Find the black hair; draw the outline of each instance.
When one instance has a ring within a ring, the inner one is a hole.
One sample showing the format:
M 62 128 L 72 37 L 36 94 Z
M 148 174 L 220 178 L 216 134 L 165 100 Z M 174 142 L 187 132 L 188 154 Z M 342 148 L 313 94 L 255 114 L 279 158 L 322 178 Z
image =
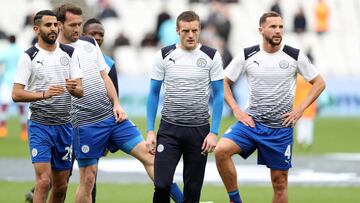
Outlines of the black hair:
M 37 12 L 34 17 L 34 25 L 37 25 L 41 20 L 43 16 L 52 16 L 56 17 L 55 13 L 53 11 L 49 10 L 42 10 L 38 12 Z
M 98 24 L 102 25 L 101 21 L 99 19 L 95 18 L 91 18 L 89 19 L 85 22 L 83 26 L 83 31 L 81 32 L 85 33 L 89 25 L 94 24 Z

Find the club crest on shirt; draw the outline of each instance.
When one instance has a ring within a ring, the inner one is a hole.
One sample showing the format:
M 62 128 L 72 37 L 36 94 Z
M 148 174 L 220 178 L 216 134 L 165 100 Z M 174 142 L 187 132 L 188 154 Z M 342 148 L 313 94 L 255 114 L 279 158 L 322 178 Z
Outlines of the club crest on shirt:
M 85 45 L 84 46 L 84 50 L 89 53 L 92 52 L 93 48 L 88 44 L 87 44 Z
M 61 65 L 65 66 L 69 64 L 69 59 L 65 56 L 64 56 L 60 58 L 60 61 Z
M 206 67 L 207 63 L 207 61 L 203 58 L 199 58 L 196 63 L 197 63 L 197 66 L 202 68 Z
M 289 66 L 289 62 L 285 60 L 281 60 L 279 63 L 279 67 L 283 69 L 287 69 Z

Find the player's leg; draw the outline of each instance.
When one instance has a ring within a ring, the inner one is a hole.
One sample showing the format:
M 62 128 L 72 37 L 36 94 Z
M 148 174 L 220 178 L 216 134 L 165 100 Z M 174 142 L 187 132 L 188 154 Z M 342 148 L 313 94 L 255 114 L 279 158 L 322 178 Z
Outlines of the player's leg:
M 181 142 L 178 137 L 175 136 L 178 129 L 178 127 L 162 120 L 157 134 L 157 148 L 155 156 L 154 169 L 154 183 L 155 189 L 153 199 L 153 203 L 170 203 L 170 192 L 176 167 L 180 159 L 182 151 L 181 146 Z
M 52 156 L 51 151 L 52 145 L 50 141 L 50 136 L 54 133 L 50 126 L 43 125 L 29 120 L 29 126 L 28 130 L 29 136 L 29 144 L 32 162 L 34 166 L 35 172 L 35 187 L 33 199 L 34 202 L 45 202 L 46 198 L 51 186 L 51 160 Z
M 80 180 L 79 184 L 76 191 L 75 200 L 76 203 L 91 203 L 92 199 L 91 193 L 95 182 L 95 178 L 97 171 L 97 159 L 78 159 L 79 168 Z
M 288 171 L 291 167 L 292 154 L 293 138 L 293 128 L 270 128 L 262 125 L 262 135 L 259 134 L 257 138 L 258 144 L 258 164 L 266 165 L 267 167 L 271 169 L 271 178 L 273 189 L 274 194 L 273 199 L 273 203 L 288 203 L 288 195 L 287 191 L 288 183 Z
M 50 195 L 49 202 L 64 202 L 66 195 L 68 184 L 68 179 L 70 175 L 70 171 L 72 168 L 72 150 L 73 134 L 72 136 L 73 131 L 72 127 L 70 123 L 66 124 L 52 126 L 55 132 L 50 138 L 53 144 L 52 153 L 51 163 L 52 169 L 52 178 L 51 191 Z
M 194 127 L 179 127 L 176 133 L 184 139 L 183 144 L 183 157 L 184 167 L 183 171 L 184 187 L 184 202 L 189 203 L 195 202 L 199 202 L 200 198 L 201 190 L 203 183 L 207 159 L 207 155 L 201 154 L 201 148 L 203 144 L 204 138 L 208 135 L 209 131 L 209 124 L 204 126 Z
M 45 163 L 37 162 L 39 163 L 34 163 L 35 175 L 35 189 L 33 198 L 33 202 L 40 203 L 45 203 L 46 201 L 47 195 L 50 189 L 51 179 L 51 169 L 50 162 Z
M 56 170 L 52 170 L 52 184 L 51 193 L 49 198 L 49 202 L 64 202 L 67 190 L 68 184 L 67 180 L 69 176 L 69 170 L 62 170 L 58 171 Z
M 108 148 L 111 152 L 115 152 L 119 149 L 131 155 L 137 159 L 142 162 L 150 178 L 154 181 L 154 156 L 149 153 L 145 144 L 145 142 L 140 132 L 130 120 L 126 120 L 117 124 L 112 131 L 112 135 L 109 143 Z M 175 183 L 171 183 L 171 195 L 175 202 L 182 202 L 182 192 Z
M 79 128 L 74 128 L 74 146 L 75 156 L 78 162 L 79 167 L 80 179 L 78 187 L 76 193 L 75 202 L 92 202 L 92 191 L 95 183 L 97 172 L 97 165 L 100 157 L 104 154 L 106 146 L 109 140 L 111 130 L 115 122 L 114 118 L 108 118 L 110 119 L 105 119 L 96 123 L 78 127 Z
M 287 190 L 288 186 L 288 171 L 286 170 L 277 170 L 271 169 L 271 178 L 273 189 L 274 195 L 273 193 L 273 198 L 272 202 L 275 203 L 287 203 L 288 201 L 288 194 Z
M 227 190 L 230 201 L 236 203 L 242 202 L 239 191 L 237 181 L 237 174 L 234 163 L 231 157 L 235 154 L 240 154 L 244 158 L 246 158 L 252 154 L 256 150 L 256 146 L 251 136 L 252 134 L 256 133 L 256 128 L 257 127 L 253 128 L 246 126 L 240 122 L 237 122 L 228 129 L 224 134 L 217 145 L 215 149 L 215 155 L 217 168 L 220 175 Z

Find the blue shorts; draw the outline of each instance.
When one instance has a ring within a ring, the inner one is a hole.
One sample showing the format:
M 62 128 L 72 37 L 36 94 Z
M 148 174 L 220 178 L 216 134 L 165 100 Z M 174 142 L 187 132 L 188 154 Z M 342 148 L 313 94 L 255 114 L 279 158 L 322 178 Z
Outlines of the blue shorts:
M 139 143 L 144 140 L 140 132 L 136 127 L 131 121 L 127 119 L 120 123 L 116 123 L 114 116 L 103 120 L 93 124 L 78 127 L 74 129 L 74 147 L 75 155 L 76 159 L 97 159 L 101 157 L 107 149 L 113 153 L 120 149 L 121 150 L 129 154 L 134 147 Z
M 288 170 L 291 166 L 292 153 L 293 137 L 293 128 L 288 127 L 282 128 L 271 128 L 263 125 L 256 121 L 254 128 L 246 126 L 242 122 L 237 122 L 226 131 L 222 137 L 227 138 L 235 142 L 241 149 L 240 155 L 245 159 L 251 155 L 257 148 L 258 152 L 258 164 L 265 165 L 270 169 L 281 170 Z
M 28 131 L 30 151 L 31 155 L 32 163 L 45 162 L 51 162 L 52 170 L 70 170 L 72 163 L 72 128 L 70 123 L 61 125 L 45 125 L 41 124 L 28 120 Z

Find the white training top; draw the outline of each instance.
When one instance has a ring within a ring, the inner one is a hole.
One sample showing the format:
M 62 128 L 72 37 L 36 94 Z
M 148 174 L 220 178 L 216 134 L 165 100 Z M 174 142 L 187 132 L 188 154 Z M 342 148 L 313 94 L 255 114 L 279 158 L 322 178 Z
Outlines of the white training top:
M 256 45 L 245 49 L 235 57 L 225 70 L 225 76 L 235 83 L 241 75 L 245 75 L 247 79 L 249 88 L 249 106 L 246 110 L 247 113 L 252 116 L 254 120 L 260 122 L 268 127 L 279 128 L 284 127 L 282 124 L 283 121 L 281 117 L 284 113 L 292 111 L 296 82 L 296 76 L 298 72 L 309 82 L 320 74 L 303 52 L 298 49 L 286 45 L 282 45 L 281 49 L 274 53 L 267 53 L 258 45 Z
M 156 54 L 153 67 L 150 75 L 151 79 L 163 81 L 165 93 L 165 98 L 162 113 L 162 119 L 173 124 L 185 126 L 199 126 L 207 124 L 209 117 L 208 106 L 211 81 L 221 80 L 224 77 L 221 57 L 218 51 L 209 47 L 199 44 L 196 49 L 189 51 L 183 50 L 174 44 L 163 48 Z
M 86 125 L 95 123 L 102 120 L 113 116 L 113 107 L 112 103 L 107 95 L 107 91 L 105 87 L 104 81 L 100 74 L 100 70 L 105 70 L 107 67 L 102 53 L 99 47 L 96 42 L 93 38 L 86 37 L 82 37 L 74 43 L 68 44 L 76 49 L 79 56 L 79 60 L 80 66 L 83 72 L 83 77 L 82 81 L 84 92 L 84 96 L 81 98 L 77 98 L 73 97 L 73 104 L 71 112 L 72 118 L 72 122 L 74 127 Z
M 72 47 L 62 44 L 57 43 L 55 51 L 48 51 L 41 48 L 37 44 L 26 51 L 20 56 L 16 74 L 14 79 L 14 83 L 25 85 L 25 87 L 28 91 L 39 92 L 46 91 L 49 86 L 56 85 L 66 86 L 65 79 L 71 78 L 76 79 L 82 77 L 82 72 L 79 66 L 77 53 Z M 71 95 L 66 90 L 64 95 L 54 96 L 48 99 L 30 103 L 29 119 L 36 122 L 47 125 L 57 125 L 66 123 L 70 121 Z

